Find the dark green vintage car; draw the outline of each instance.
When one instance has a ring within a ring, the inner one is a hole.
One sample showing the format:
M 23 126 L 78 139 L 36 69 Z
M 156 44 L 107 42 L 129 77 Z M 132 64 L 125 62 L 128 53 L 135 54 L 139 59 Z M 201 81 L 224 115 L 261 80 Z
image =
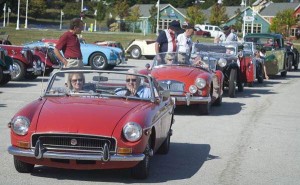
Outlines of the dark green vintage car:
M 266 51 L 265 63 L 266 67 L 267 75 L 275 75 L 279 73 L 282 75 L 280 76 L 286 76 L 288 67 L 286 48 L 285 49 L 284 39 L 282 35 L 281 34 L 265 33 L 257 33 L 253 34 L 247 34 L 243 39 L 247 42 L 253 42 L 256 47 L 257 50 L 264 48 Z

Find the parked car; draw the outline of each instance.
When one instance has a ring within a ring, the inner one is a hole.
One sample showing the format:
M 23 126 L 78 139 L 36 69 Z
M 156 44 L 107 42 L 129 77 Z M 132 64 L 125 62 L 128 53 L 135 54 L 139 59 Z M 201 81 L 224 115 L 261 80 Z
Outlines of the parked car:
M 156 54 L 155 49 L 155 40 L 146 40 L 134 39 L 136 40 L 132 40 L 128 45 L 125 50 L 126 53 L 130 55 L 131 58 L 135 59 L 139 59 L 143 56 L 148 59 L 152 59 L 154 58 Z
M 194 35 L 206 37 L 211 37 L 211 33 L 207 31 L 202 30 L 200 27 L 195 27 L 196 31 L 194 31 Z
M 83 64 L 86 65 L 90 65 L 92 69 L 102 70 L 107 69 L 112 69 L 116 66 L 126 61 L 125 60 L 125 59 L 121 49 L 116 47 L 101 46 L 93 44 L 89 44 L 87 43 L 82 39 L 80 39 L 80 46 L 83 58 Z M 59 40 L 57 39 L 44 39 L 37 41 L 23 44 L 23 45 L 31 48 L 36 47 L 48 47 L 53 48 L 57 42 Z
M 199 114 L 205 115 L 210 113 L 211 105 L 221 105 L 222 101 L 223 89 L 223 79 L 224 77 L 222 71 L 216 69 L 216 64 L 223 66 L 225 65 L 223 61 L 215 60 L 211 55 L 207 54 L 195 54 L 190 58 L 179 53 L 159 53 L 154 59 L 152 66 L 148 64 L 145 69 L 140 71 L 141 74 L 147 74 L 157 79 L 158 83 L 166 90 L 170 90 L 170 93 L 176 104 L 177 105 L 185 105 L 183 106 L 197 105 L 199 110 Z M 206 66 L 198 65 L 194 66 L 191 60 L 195 60 L 196 58 L 200 59 L 208 65 Z M 173 57 L 172 61 L 169 65 L 167 62 L 167 56 Z
M 266 50 L 266 54 L 265 63 L 267 74 L 268 76 L 275 75 L 279 73 L 284 77 L 287 75 L 288 66 L 289 66 L 286 49 L 284 44 L 284 40 L 282 35 L 280 34 L 266 33 L 255 33 L 251 34 L 247 34 L 244 38 L 245 41 L 249 42 L 253 42 L 256 47 L 259 51 L 262 47 Z
M 246 80 L 247 79 L 242 77 L 242 72 L 246 72 L 246 69 L 245 71 L 241 71 L 241 61 L 242 59 L 243 63 L 248 63 L 244 65 L 246 65 L 250 62 L 251 58 L 249 57 L 246 61 L 243 57 L 240 52 L 240 48 L 238 47 L 242 47 L 237 43 L 236 42 L 232 43 L 223 43 L 219 44 L 205 43 L 196 43 L 192 49 L 192 53 L 207 52 L 219 53 L 213 57 L 221 59 L 226 59 L 226 65 L 224 66 L 218 66 L 217 70 L 218 69 L 222 71 L 224 75 L 224 80 L 223 87 L 228 89 L 228 96 L 231 97 L 235 97 L 236 93 L 236 87 L 238 87 L 238 91 L 241 92 L 244 90 L 244 84 Z
M 12 76 L 12 80 L 17 81 L 25 79 L 34 79 L 38 77 L 38 76 L 42 74 L 45 68 L 45 65 L 38 56 L 34 55 L 33 51 L 29 47 L 13 45 L 6 45 L 0 44 L 0 48 L 1 47 L 7 50 L 8 54 L 12 59 L 13 57 L 13 67 L 15 71 L 14 75 Z
M 217 26 L 213 25 L 203 24 L 205 25 L 201 24 L 196 24 L 195 27 L 196 29 L 199 28 L 203 30 L 204 31 L 210 32 L 212 38 L 213 36 L 214 38 L 218 36 L 223 32 L 221 28 Z
M 9 154 L 13 155 L 15 169 L 21 173 L 29 173 L 33 170 L 35 165 L 39 165 L 60 168 L 88 170 L 95 169 L 114 169 L 131 168 L 132 176 L 139 179 L 147 178 L 149 171 L 150 159 L 155 153 L 167 154 L 169 150 L 173 124 L 174 104 L 168 91 L 161 88 L 154 78 L 149 76 L 112 71 L 63 69 L 58 71 L 53 74 L 43 95 L 19 110 L 13 117 L 7 126 L 11 129 L 11 144 L 8 148 Z M 118 95 L 119 89 L 126 90 L 127 79 L 140 83 L 140 87 L 147 88 L 150 93 L 148 97 L 142 97 L 126 95 Z M 68 81 L 68 86 L 64 85 L 66 77 Z M 73 84 L 78 89 L 72 88 Z
M 7 51 L 4 49 L 0 47 L 0 86 L 2 86 L 6 84 L 11 80 L 11 76 L 14 74 L 15 70 L 13 68 L 13 59 L 11 57 L 7 56 Z
M 125 51 L 121 43 L 116 41 L 95 41 L 94 44 L 102 46 L 116 47 L 121 49 L 123 53 L 121 54 L 123 54 L 122 58 L 125 58 L 125 61 L 127 61 L 128 60 L 126 56 L 125 55 Z M 124 64 L 125 63 L 124 60 L 122 63 Z
M 286 43 L 285 46 L 287 53 L 287 59 L 288 67 L 288 71 L 291 71 L 292 69 L 293 66 L 295 71 L 296 70 L 298 69 L 299 61 L 300 60 L 299 57 L 299 52 L 294 46 L 292 42 L 288 41 L 289 42 L 284 42 Z

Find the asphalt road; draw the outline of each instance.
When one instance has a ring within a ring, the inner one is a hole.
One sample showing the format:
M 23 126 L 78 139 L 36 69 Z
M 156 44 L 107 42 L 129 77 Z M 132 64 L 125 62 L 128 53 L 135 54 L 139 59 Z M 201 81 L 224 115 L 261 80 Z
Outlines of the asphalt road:
M 243 93 L 237 93 L 237 98 L 230 98 L 225 95 L 221 107 L 212 107 L 212 113 L 207 116 L 198 116 L 192 108 L 176 108 L 175 115 L 175 122 L 171 139 L 171 147 L 168 155 L 155 155 L 152 159 L 149 179 L 141 181 L 131 179 L 129 170 L 100 170 L 86 171 L 66 170 L 37 166 L 31 174 L 21 174 L 16 171 L 13 164 L 12 156 L 8 154 L 7 148 L 10 144 L 9 130 L 7 124 L 16 111 L 26 104 L 40 96 L 42 89 L 47 84 L 40 83 L 48 79 L 40 77 L 34 81 L 10 82 L 4 87 L 0 87 L 0 165 L 0 184 L 57 184 L 81 184 L 127 184 L 131 183 L 140 184 L 164 184 L 181 185 L 186 184 L 219 185 L 293 185 L 300 184 L 300 101 L 299 97 L 300 87 L 300 70 L 289 72 L 286 78 L 277 76 L 261 84 L 255 83 L 253 87 L 246 87 Z M 130 68 L 143 68 L 146 63 L 151 61 L 129 59 L 128 63 L 115 69 L 124 72 Z

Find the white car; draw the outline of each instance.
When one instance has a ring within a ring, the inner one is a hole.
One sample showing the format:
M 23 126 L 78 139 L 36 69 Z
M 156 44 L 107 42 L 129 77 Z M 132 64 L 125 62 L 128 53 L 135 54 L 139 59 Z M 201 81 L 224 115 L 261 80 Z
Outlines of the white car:
M 155 40 L 142 40 L 136 39 L 131 41 L 125 50 L 125 53 L 129 54 L 131 58 L 136 59 L 138 59 L 142 57 L 143 56 L 148 59 L 153 59 L 156 54 L 155 49 Z
M 204 31 L 207 31 L 211 33 L 211 37 L 215 38 L 219 36 L 223 33 L 222 29 L 219 27 L 214 25 L 210 25 L 204 24 L 206 25 L 196 24 L 195 27 L 196 29 L 199 28 Z

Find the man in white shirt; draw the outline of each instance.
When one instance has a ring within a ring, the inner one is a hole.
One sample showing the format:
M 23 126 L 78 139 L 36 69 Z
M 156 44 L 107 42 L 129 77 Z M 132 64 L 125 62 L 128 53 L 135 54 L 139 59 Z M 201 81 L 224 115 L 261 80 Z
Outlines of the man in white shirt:
M 186 24 L 188 25 L 184 26 L 185 30 L 185 32 L 178 35 L 177 38 L 178 53 L 184 53 L 189 54 L 191 50 L 192 44 L 192 40 L 191 38 L 193 34 L 196 30 L 192 24 L 188 23 Z
M 237 36 L 233 28 L 231 28 L 228 26 L 224 26 L 223 29 L 224 32 L 219 35 L 215 38 L 214 43 L 218 43 L 231 42 L 238 41 Z

